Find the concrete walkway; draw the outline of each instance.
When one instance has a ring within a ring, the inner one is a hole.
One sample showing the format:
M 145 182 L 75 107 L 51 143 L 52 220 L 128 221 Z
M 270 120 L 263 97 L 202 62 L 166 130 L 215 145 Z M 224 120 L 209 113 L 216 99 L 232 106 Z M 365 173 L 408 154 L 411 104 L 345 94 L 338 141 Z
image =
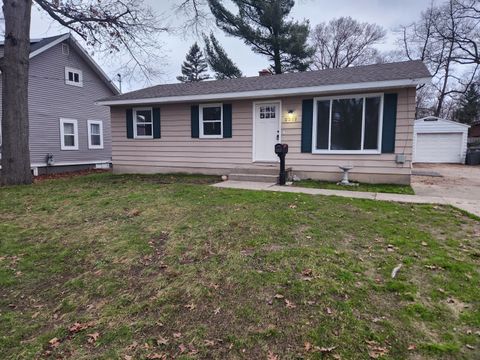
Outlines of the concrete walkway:
M 385 193 L 362 192 L 356 191 L 319 189 L 299 187 L 289 186 L 281 186 L 270 183 L 251 182 L 243 181 L 233 181 L 230 180 L 212 185 L 213 187 L 251 190 L 274 191 L 296 193 L 301 193 L 313 195 L 336 196 L 351 198 L 355 198 L 396 202 L 407 203 L 432 204 L 451 205 L 477 216 L 480 217 L 480 200 L 470 200 L 458 198 L 454 198 L 434 196 L 428 196 L 408 195 Z

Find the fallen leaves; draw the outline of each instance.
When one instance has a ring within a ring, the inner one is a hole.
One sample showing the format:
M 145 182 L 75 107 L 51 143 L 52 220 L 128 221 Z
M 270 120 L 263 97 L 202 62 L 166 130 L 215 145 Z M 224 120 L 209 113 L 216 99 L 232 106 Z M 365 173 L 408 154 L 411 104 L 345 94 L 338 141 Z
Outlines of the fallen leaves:
M 192 303 L 190 304 L 184 305 L 185 308 L 191 311 L 195 309 L 196 307 L 196 305 Z
M 87 342 L 91 344 L 95 344 L 98 339 L 100 336 L 99 332 L 93 332 L 95 333 L 87 334 Z
M 152 353 L 153 354 L 148 354 L 146 357 L 146 359 L 151 360 L 165 360 L 167 359 L 167 355 L 166 354 Z
M 267 360 L 279 360 L 279 359 L 278 355 L 274 354 L 272 351 L 268 351 L 267 358 Z
M 205 340 L 204 341 L 204 345 L 207 347 L 213 347 L 215 345 L 215 341 L 211 340 L 207 340 L 209 339 Z
M 309 268 L 303 270 L 301 276 L 302 274 L 302 280 L 307 281 L 312 281 L 314 277 L 313 270 Z
M 286 308 L 292 309 L 296 308 L 296 305 L 292 302 L 287 299 L 285 299 L 285 302 Z
M 69 328 L 69 332 L 73 334 L 89 328 L 95 325 L 95 322 L 91 321 L 92 322 L 82 323 L 77 322 L 70 326 Z
M 394 279 L 398 273 L 402 266 L 402 264 L 398 264 L 392 271 L 391 274 L 391 278 Z
M 53 338 L 48 342 L 51 348 L 57 348 L 60 344 L 60 339 L 56 337 Z
M 313 345 L 309 342 L 305 342 L 304 344 L 304 348 L 305 352 L 319 352 L 324 354 L 333 352 L 337 347 L 337 346 L 326 347 L 312 346 Z
M 371 340 L 366 340 L 368 351 L 369 356 L 373 359 L 377 359 L 386 355 L 389 351 L 386 347 L 382 347 L 378 342 Z

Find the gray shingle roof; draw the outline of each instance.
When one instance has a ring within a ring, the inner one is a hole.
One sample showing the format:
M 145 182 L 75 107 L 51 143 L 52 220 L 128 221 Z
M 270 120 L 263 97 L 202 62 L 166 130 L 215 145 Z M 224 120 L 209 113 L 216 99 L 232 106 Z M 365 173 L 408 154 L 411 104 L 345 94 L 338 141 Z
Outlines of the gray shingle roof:
M 336 69 L 331 69 L 265 76 L 245 77 L 241 78 L 190 83 L 163 84 L 107 98 L 99 101 L 134 100 L 180 96 L 218 94 L 265 90 L 297 88 L 327 85 L 348 84 L 397 80 L 430 78 L 431 76 L 425 65 L 420 61 L 406 61 L 402 62 L 379 64 Z
M 62 37 L 66 34 L 62 34 L 56 36 L 38 39 L 32 39 L 30 42 L 30 51 L 31 53 L 49 44 L 50 43 L 55 41 L 61 37 Z M 0 41 L 0 57 L 3 57 L 4 51 L 4 41 Z

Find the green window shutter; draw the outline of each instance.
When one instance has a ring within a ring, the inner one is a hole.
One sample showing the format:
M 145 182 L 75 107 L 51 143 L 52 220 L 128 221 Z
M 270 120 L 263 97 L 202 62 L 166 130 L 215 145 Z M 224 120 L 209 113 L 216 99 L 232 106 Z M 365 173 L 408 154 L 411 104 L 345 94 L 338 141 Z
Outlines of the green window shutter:
M 232 104 L 223 104 L 223 138 L 232 138 Z
M 160 108 L 153 108 L 153 138 L 157 139 L 160 138 L 161 138 L 161 129 L 160 112 Z
M 134 137 L 133 124 L 133 109 L 129 108 L 131 109 L 126 109 L 126 128 L 127 138 L 131 139 Z
M 305 99 L 302 103 L 302 117 L 301 140 L 301 153 L 312 153 L 312 136 L 313 114 L 313 99 Z
M 396 118 L 397 114 L 397 100 L 398 96 L 395 92 L 390 94 L 384 94 L 383 120 L 382 131 L 382 153 L 394 153 L 395 149 Z
M 199 138 L 199 106 L 197 105 L 192 105 L 191 108 L 191 137 L 194 138 Z

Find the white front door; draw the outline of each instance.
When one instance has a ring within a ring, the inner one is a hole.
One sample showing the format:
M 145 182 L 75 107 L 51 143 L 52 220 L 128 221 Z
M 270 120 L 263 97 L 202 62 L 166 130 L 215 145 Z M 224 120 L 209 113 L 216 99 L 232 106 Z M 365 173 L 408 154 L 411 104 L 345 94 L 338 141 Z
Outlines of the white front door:
M 263 102 L 254 104 L 254 122 L 253 161 L 265 161 L 269 162 L 278 160 L 278 158 L 274 151 L 274 147 L 276 143 L 280 142 L 280 129 L 281 109 L 280 102 L 271 101 L 273 102 Z

